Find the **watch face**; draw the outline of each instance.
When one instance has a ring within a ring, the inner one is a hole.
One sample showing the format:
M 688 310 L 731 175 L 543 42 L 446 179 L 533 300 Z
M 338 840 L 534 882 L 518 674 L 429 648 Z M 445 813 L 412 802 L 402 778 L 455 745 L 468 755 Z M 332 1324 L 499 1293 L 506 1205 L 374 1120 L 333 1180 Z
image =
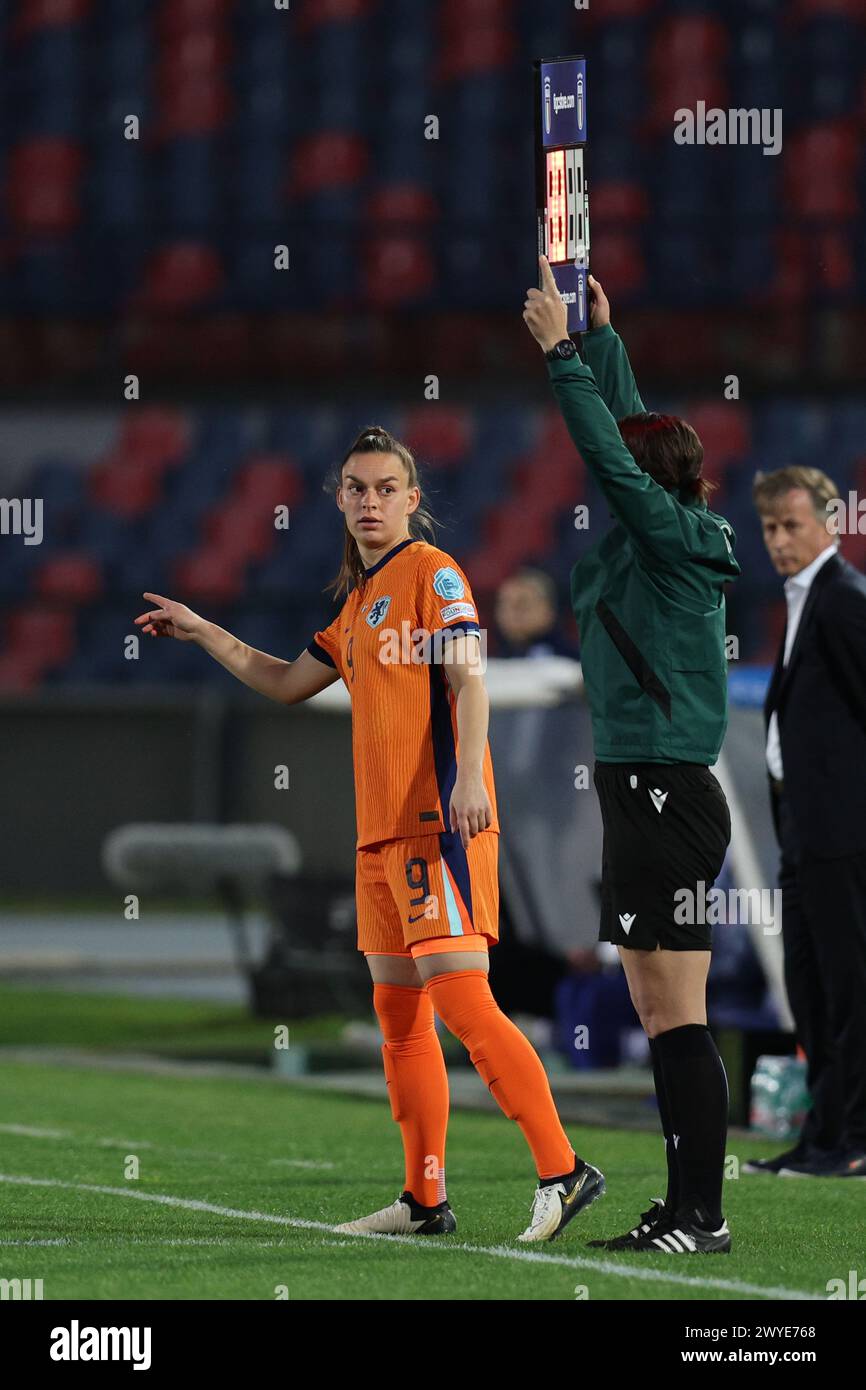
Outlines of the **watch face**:
M 557 345 L 557 351 L 560 357 L 564 359 L 569 359 L 576 355 L 577 350 L 575 344 L 570 340 Z

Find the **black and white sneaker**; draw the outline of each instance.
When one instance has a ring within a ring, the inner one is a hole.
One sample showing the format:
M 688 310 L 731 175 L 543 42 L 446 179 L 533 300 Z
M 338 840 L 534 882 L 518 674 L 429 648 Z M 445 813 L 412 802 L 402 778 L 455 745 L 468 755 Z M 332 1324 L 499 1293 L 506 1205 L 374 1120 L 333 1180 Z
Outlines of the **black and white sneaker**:
M 731 1253 L 731 1235 L 724 1219 L 716 1230 L 703 1207 L 692 1203 L 682 1207 L 675 1213 L 669 1212 L 647 1233 L 638 1237 L 625 1247 L 629 1252 L 647 1251 L 655 1253 Z
M 336 1231 L 348 1234 L 388 1234 L 436 1236 L 453 1233 L 457 1228 L 456 1218 L 447 1201 L 430 1208 L 417 1203 L 409 1190 L 405 1190 L 391 1205 L 372 1214 L 337 1226 Z
M 578 1158 L 572 1173 L 566 1177 L 537 1187 L 531 1209 L 530 1225 L 516 1238 L 523 1243 L 554 1240 L 577 1214 L 602 1196 L 605 1191 L 605 1179 L 600 1170 Z
M 616 1238 L 590 1240 L 586 1244 L 591 1247 L 612 1250 L 626 1249 L 631 1247 L 637 1239 L 654 1229 L 667 1213 L 664 1200 L 660 1198 L 652 1198 L 652 1207 L 641 1215 L 638 1225 L 629 1232 Z

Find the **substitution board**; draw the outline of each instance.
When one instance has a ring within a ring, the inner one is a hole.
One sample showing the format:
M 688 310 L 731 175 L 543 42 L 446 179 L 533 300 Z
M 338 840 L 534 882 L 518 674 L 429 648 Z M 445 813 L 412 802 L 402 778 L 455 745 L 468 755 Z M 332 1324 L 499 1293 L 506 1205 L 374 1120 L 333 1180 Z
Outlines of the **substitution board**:
M 539 60 L 534 61 L 536 203 L 539 253 L 548 257 L 557 286 L 568 308 L 568 333 L 588 330 L 589 208 L 586 167 L 587 99 L 586 62 L 582 55 Z

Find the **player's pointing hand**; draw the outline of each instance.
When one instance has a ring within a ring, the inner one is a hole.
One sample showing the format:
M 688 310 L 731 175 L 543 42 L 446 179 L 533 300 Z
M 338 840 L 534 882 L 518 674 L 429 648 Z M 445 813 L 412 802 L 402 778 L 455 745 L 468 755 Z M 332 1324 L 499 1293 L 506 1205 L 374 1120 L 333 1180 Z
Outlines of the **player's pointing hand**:
M 186 606 L 154 593 L 146 592 L 142 596 L 155 602 L 159 607 L 137 617 L 134 622 L 142 628 L 142 632 L 154 636 L 166 636 L 173 637 L 181 641 L 194 641 L 204 624 L 202 618 Z
M 567 318 L 568 312 L 560 294 L 547 258 L 542 255 L 539 259 L 542 289 L 528 289 L 523 316 L 531 332 L 544 351 L 548 351 L 568 336 Z

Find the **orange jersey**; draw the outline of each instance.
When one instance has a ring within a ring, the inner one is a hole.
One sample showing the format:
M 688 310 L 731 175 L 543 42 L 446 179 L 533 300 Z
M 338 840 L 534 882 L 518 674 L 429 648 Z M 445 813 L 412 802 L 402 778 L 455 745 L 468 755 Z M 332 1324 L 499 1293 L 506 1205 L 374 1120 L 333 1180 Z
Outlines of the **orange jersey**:
M 364 588 L 352 590 L 335 622 L 315 635 L 308 649 L 316 658 L 336 667 L 351 695 L 358 846 L 450 830 L 449 807 L 459 756 L 455 699 L 445 671 L 450 640 L 434 636 L 444 630 L 479 632 L 477 613 L 468 580 L 449 555 L 425 542 L 409 538 L 395 547 L 368 571 Z M 491 830 L 499 831 L 489 746 L 484 747 L 483 775 L 492 810 Z

